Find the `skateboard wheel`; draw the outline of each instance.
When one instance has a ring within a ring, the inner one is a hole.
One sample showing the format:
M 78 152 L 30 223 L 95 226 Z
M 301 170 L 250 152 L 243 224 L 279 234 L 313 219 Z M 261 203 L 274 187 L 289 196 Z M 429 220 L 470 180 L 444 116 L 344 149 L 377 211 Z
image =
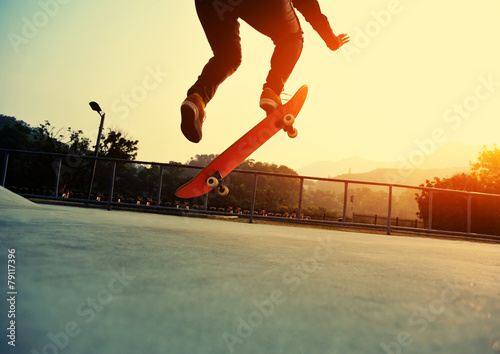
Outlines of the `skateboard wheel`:
M 294 138 L 297 137 L 298 133 L 297 129 L 296 128 L 292 128 L 294 129 L 292 130 L 287 131 L 287 133 L 290 138 Z
M 215 188 L 219 185 L 219 181 L 214 177 L 209 177 L 206 181 L 207 186 L 211 188 Z
M 226 186 L 222 185 L 218 190 L 218 194 L 223 197 L 228 195 L 229 193 L 229 188 Z
M 292 126 L 295 121 L 295 117 L 291 114 L 286 114 L 283 118 L 283 122 L 285 126 Z

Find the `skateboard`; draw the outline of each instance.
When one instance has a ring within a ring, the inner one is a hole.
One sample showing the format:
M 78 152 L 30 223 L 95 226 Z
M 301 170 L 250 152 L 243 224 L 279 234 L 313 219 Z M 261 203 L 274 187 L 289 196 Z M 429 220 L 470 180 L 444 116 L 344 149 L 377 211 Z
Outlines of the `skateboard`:
M 211 162 L 191 180 L 177 189 L 176 196 L 185 199 L 197 197 L 206 194 L 216 187 L 220 196 L 225 196 L 229 193 L 229 189 L 224 183 L 224 178 L 234 169 L 256 150 L 279 131 L 283 129 L 291 139 L 297 137 L 297 129 L 293 127 L 294 122 L 304 103 L 308 92 L 308 86 L 303 84 L 290 100 L 275 111 L 262 120 Z

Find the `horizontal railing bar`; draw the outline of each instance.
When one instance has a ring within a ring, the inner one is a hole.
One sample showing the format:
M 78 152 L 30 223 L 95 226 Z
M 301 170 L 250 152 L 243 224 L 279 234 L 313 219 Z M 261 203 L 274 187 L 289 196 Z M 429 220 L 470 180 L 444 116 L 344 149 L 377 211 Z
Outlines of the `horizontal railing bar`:
M 500 197 L 500 194 L 487 193 L 467 191 L 453 190 L 438 188 L 419 186 L 397 184 L 393 184 L 378 182 L 372 182 L 352 180 L 342 179 L 336 179 L 320 177 L 306 176 L 287 174 L 268 172 L 236 169 L 232 172 L 237 173 L 278 177 L 320 181 L 366 185 L 387 187 L 391 186 L 396 188 L 415 189 L 420 190 L 453 193 L 468 195 L 481 196 Z M 111 158 L 90 156 L 55 153 L 6 149 L 0 148 L 0 151 L 12 153 L 21 153 L 48 156 L 78 158 L 114 162 L 128 163 L 144 165 L 150 165 L 179 168 L 196 169 L 200 170 L 205 167 L 199 166 L 192 166 L 179 164 L 163 163 L 148 161 L 141 161 Z

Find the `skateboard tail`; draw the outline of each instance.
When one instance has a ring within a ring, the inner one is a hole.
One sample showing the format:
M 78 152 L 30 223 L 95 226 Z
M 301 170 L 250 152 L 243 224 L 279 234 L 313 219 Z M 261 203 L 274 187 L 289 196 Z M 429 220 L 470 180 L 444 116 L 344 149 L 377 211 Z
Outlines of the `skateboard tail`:
M 208 187 L 200 189 L 193 189 L 183 188 L 184 186 L 180 188 L 182 189 L 177 190 L 175 194 L 178 198 L 187 199 L 194 198 L 205 194 L 211 191 L 213 189 L 209 187 Z M 190 183 L 192 182 L 187 182 Z
M 218 173 L 218 171 L 210 169 L 204 168 L 196 177 L 180 187 L 175 193 L 176 196 L 180 198 L 187 199 L 197 197 L 206 194 L 214 188 L 208 186 L 206 182 L 208 178 Z M 223 178 L 223 176 L 220 177 Z

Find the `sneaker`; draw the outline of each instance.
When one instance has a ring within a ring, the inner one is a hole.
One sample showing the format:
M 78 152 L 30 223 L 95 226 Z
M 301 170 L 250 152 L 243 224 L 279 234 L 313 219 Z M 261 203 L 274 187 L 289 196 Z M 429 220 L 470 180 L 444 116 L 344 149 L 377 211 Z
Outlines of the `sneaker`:
M 202 139 L 202 125 L 205 118 L 205 104 L 202 98 L 199 94 L 195 93 L 188 96 L 183 102 L 181 106 L 181 114 L 182 120 L 181 125 L 181 129 L 184 135 L 188 140 L 192 142 L 197 143 Z
M 271 89 L 269 88 L 265 88 L 262 93 L 260 99 L 260 107 L 265 110 L 267 115 L 269 115 L 281 106 L 282 104 L 281 98 Z

